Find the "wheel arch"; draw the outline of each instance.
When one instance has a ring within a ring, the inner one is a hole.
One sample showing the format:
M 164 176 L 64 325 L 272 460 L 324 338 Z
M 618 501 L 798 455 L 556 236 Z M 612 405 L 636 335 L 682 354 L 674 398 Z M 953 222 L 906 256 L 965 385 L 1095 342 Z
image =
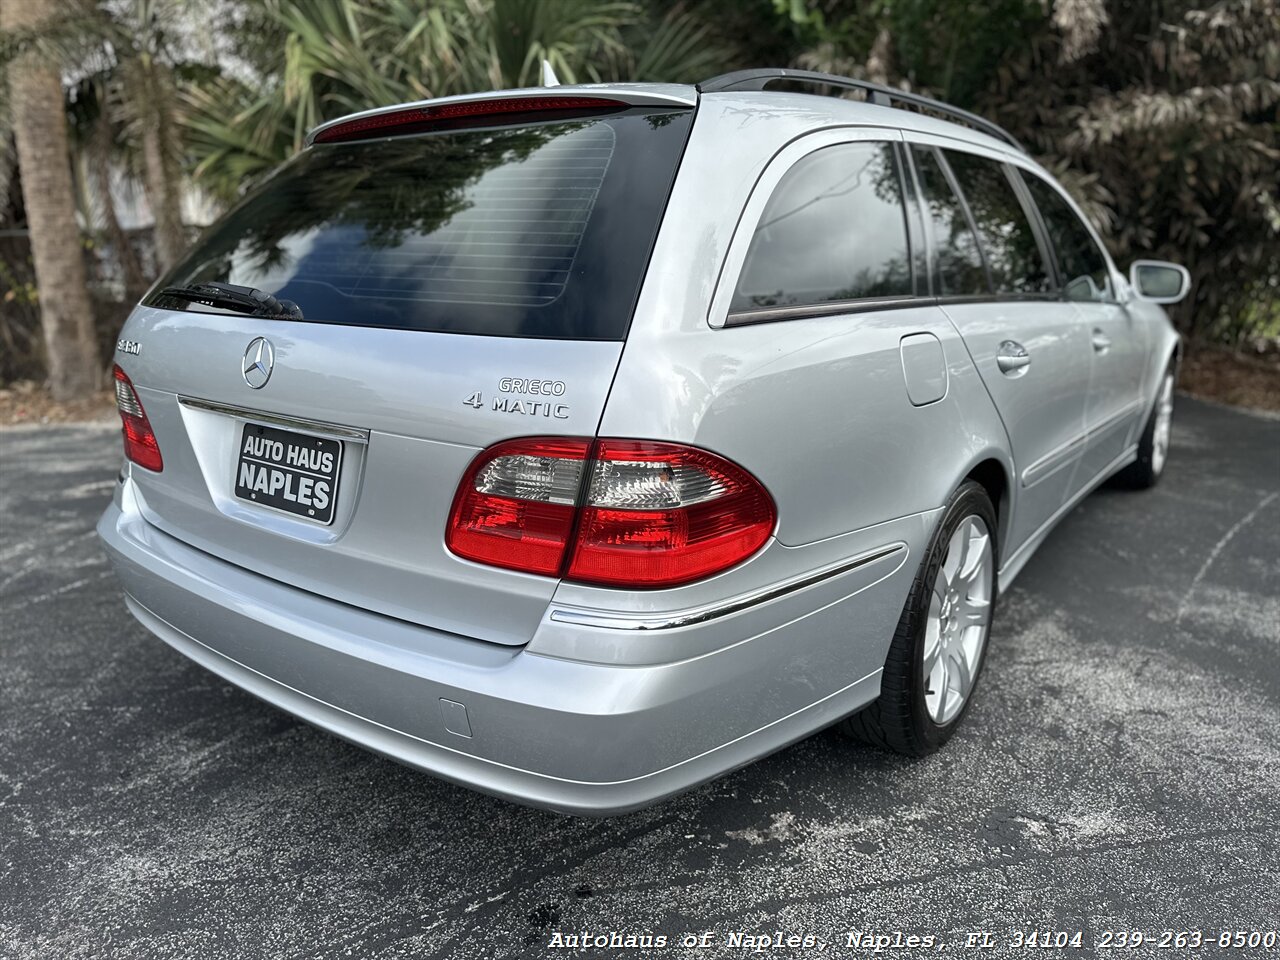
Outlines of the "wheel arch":
M 986 491 L 995 509 L 997 522 L 997 566 L 1005 555 L 1006 538 L 1010 526 L 1009 521 L 1013 511 L 1013 496 L 1012 471 L 1009 465 L 1001 458 L 994 455 L 987 455 L 970 465 L 961 482 L 972 480 L 980 484 Z

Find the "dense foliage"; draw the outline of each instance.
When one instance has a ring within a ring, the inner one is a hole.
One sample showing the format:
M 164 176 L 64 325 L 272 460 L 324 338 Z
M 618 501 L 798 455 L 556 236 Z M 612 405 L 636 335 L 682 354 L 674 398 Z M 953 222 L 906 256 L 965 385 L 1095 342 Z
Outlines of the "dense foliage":
M 259 10 L 261 35 L 281 38 L 278 47 L 259 48 L 256 85 L 227 79 L 191 90 L 192 152 L 202 179 L 223 193 L 280 162 L 316 121 L 372 104 L 536 81 L 537 63 L 547 57 L 564 79 L 693 79 L 731 68 L 778 62 L 857 75 L 918 89 L 1000 120 L 1077 193 L 1122 264 L 1144 255 L 1186 263 L 1196 280 L 1194 301 L 1178 309 L 1177 320 L 1192 332 L 1235 338 L 1280 324 L 1280 175 L 1280 6 L 1273 0 L 1227 0 L 1208 7 L 1191 2 L 1138 3 L 1096 0 L 997 0 L 985 5 L 953 0 L 771 0 L 715 0 L 661 15 L 655 5 L 579 0 L 446 0 L 432 4 L 426 17 L 412 0 L 330 5 L 291 0 L 269 0 Z
M 1170 258 L 1192 270 L 1194 297 L 1175 310 L 1175 320 L 1192 333 L 1236 341 L 1254 332 L 1280 333 L 1280 5 L 1273 0 L 1228 0 L 1207 6 L 1194 2 L 1124 2 L 1100 0 L 994 0 L 989 4 L 920 0 L 886 0 L 873 4 L 831 0 L 808 3 L 775 0 L 776 8 L 790 19 L 801 50 L 793 54 L 796 65 L 859 75 L 923 91 L 996 119 L 1016 136 L 1077 195 L 1122 265 L 1141 257 Z
M 100 0 L 40 0 L 60 11 L 39 33 L 0 35 L 0 66 L 34 46 L 63 64 L 83 215 L 105 245 L 119 252 L 128 289 L 145 280 L 110 208 L 107 161 L 134 172 L 157 216 L 156 261 L 167 262 L 181 237 L 176 190 L 182 176 L 224 204 L 297 150 L 308 130 L 323 120 L 376 105 L 484 89 L 536 84 L 545 58 L 564 82 L 618 79 L 688 81 L 747 66 L 790 65 L 862 76 L 922 91 L 992 117 L 1007 127 L 1078 196 L 1122 265 L 1143 256 L 1176 260 L 1192 269 L 1196 294 L 1174 316 L 1189 333 L 1231 341 L 1280 326 L 1280 0 L 990 0 L 691 0 L 673 5 L 649 0 Z M 20 209 L 0 70 L 0 227 Z

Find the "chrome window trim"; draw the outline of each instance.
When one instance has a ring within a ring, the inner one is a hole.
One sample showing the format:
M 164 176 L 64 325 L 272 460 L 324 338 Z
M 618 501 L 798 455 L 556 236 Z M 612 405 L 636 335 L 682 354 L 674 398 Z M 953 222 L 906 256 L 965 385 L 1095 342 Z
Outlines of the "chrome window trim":
M 723 328 L 744 326 L 774 322 L 919 307 L 959 304 L 993 304 L 1009 302 L 1076 302 L 1057 294 L 1011 294 L 963 295 L 939 297 L 926 295 L 873 299 L 836 301 L 814 304 L 800 304 L 781 307 L 769 307 L 731 313 L 727 315 Z
M 314 435 L 367 444 L 370 435 L 369 431 L 321 421 L 271 414 L 226 404 L 179 396 L 178 400 L 181 405 L 200 410 L 232 416 L 251 422 L 303 431 Z
M 629 614 L 562 608 L 553 609 L 549 616 L 550 621 L 591 628 L 634 631 L 668 630 L 699 624 L 740 612 L 897 554 L 907 549 L 906 544 L 900 542 L 885 546 L 855 558 L 838 562 L 808 573 L 718 603 L 667 614 Z
M 874 299 L 843 301 L 832 301 L 816 304 L 801 304 L 778 307 L 769 307 L 728 313 L 723 327 L 730 327 L 789 320 L 914 307 L 936 302 L 934 298 L 910 296 Z

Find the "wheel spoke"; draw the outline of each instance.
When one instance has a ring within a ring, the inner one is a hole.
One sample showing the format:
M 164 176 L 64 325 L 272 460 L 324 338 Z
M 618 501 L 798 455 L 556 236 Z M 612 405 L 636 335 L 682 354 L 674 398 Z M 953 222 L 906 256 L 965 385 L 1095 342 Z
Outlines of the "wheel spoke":
M 961 577 L 967 584 L 972 585 L 982 570 L 985 553 L 988 540 L 988 536 L 981 533 L 975 528 L 972 533 L 967 539 L 967 546 L 965 564 Z
M 933 715 L 934 722 L 943 723 L 947 712 L 947 704 L 949 700 L 950 686 L 950 667 L 948 658 L 944 655 L 940 660 L 940 676 L 935 691 L 937 695 L 937 700 Z
M 1152 432 L 1152 449 L 1151 464 L 1153 471 L 1157 474 L 1161 472 L 1169 449 L 1171 432 L 1171 423 L 1173 407 L 1173 374 L 1167 374 L 1162 384 L 1155 411 L 1155 420 Z
M 973 542 L 975 531 L 972 519 L 966 519 L 957 530 L 953 538 L 953 543 L 958 537 L 960 558 L 957 568 L 957 577 L 961 580 L 967 580 L 972 571 L 974 553 Z
M 982 598 L 967 596 L 962 599 L 961 616 L 965 624 L 984 624 L 988 619 L 990 608 L 990 601 Z
M 943 561 L 939 568 L 938 578 L 945 588 L 949 588 L 955 581 L 961 567 L 963 548 L 963 539 L 958 539 L 959 530 L 950 539 Z
M 953 648 L 954 655 L 953 659 L 956 666 L 955 674 L 957 685 L 957 693 L 961 699 L 968 697 L 972 684 L 972 676 L 971 667 L 966 656 L 965 645 L 958 641 Z
M 931 620 L 926 629 L 923 657 L 923 675 L 927 680 L 932 674 L 943 649 L 940 630 L 936 621 Z

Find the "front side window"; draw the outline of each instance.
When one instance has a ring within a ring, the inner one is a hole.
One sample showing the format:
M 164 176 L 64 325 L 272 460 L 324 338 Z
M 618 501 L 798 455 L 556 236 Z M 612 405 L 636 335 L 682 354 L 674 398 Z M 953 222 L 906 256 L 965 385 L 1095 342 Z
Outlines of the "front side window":
M 905 208 L 899 172 L 891 145 L 881 142 L 858 142 L 822 148 L 797 162 L 784 176 L 768 202 L 755 231 L 730 307 L 731 312 L 862 299 L 912 295 L 913 287 Z
M 986 258 L 996 294 L 1036 295 L 1053 293 L 1051 277 L 1027 213 L 1003 167 L 999 162 L 967 153 L 947 150 L 945 154 L 972 214 Z
M 947 179 L 934 148 L 915 146 L 912 150 L 924 208 L 931 224 L 934 248 L 934 276 L 938 296 L 966 296 L 989 293 L 987 277 L 977 239 L 960 202 Z
M 1039 177 L 1023 170 L 1022 176 L 1045 224 L 1055 251 L 1057 264 L 1065 296 L 1071 300 L 1106 301 L 1114 298 L 1106 259 L 1083 222 L 1059 192 Z

